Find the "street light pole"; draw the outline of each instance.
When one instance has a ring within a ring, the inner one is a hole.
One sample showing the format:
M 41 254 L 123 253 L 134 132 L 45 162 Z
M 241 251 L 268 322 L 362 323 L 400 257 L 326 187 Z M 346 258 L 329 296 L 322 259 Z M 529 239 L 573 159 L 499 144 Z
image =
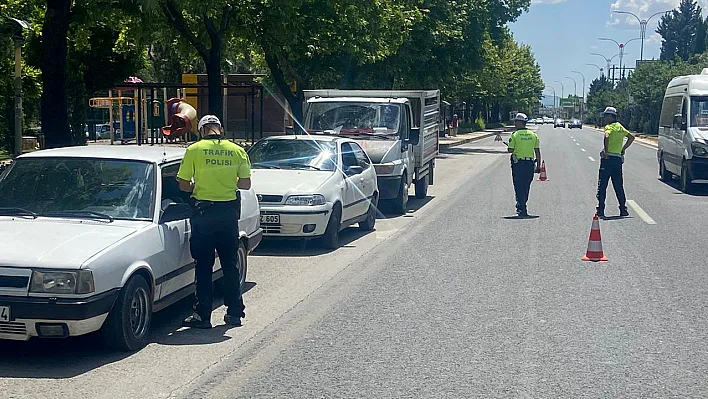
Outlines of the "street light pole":
M 592 66 L 596 67 L 599 71 L 601 76 L 605 75 L 604 74 L 604 70 L 603 68 L 596 64 L 590 63 L 588 63 L 585 65 Z
M 583 80 L 583 99 L 581 103 L 581 119 L 584 123 L 584 105 L 586 100 L 585 96 L 586 82 L 584 74 L 578 71 L 572 71 L 570 72 L 575 73 L 581 75 Z
M 14 59 L 15 63 L 14 74 L 14 104 L 15 108 L 14 123 L 14 155 L 19 156 L 22 152 L 22 122 L 23 118 L 22 95 L 22 47 L 24 43 L 24 31 L 29 28 L 29 24 L 22 20 L 14 18 L 7 18 L 2 30 L 10 32 L 14 43 Z
M 577 102 L 577 83 L 574 78 L 570 77 L 565 77 L 565 78 L 570 80 L 573 81 L 574 85 L 574 91 L 573 108 L 573 112 L 575 118 L 575 110 Z
M 554 97 L 553 103 L 554 115 L 554 120 L 557 116 L 556 101 L 556 92 L 554 88 L 550 86 L 546 86 L 545 88 L 547 89 L 551 89 L 553 93 Z
M 614 12 L 618 14 L 625 14 L 633 16 L 636 18 L 640 25 L 640 32 L 641 46 L 640 61 L 644 60 L 643 56 L 644 44 L 645 39 L 646 35 L 647 26 L 650 20 L 656 16 L 664 14 L 665 15 L 673 10 L 669 10 L 656 13 L 646 19 L 642 19 L 634 13 L 626 11 L 621 11 L 615 10 Z
M 606 61 L 607 65 L 606 73 L 609 79 L 610 67 L 612 60 L 618 56 L 620 55 L 618 54 L 614 55 L 612 58 L 608 58 L 602 54 L 596 53 L 590 53 L 590 55 L 594 55 L 602 57 Z
M 564 100 L 564 86 L 562 82 L 557 80 L 553 82 L 560 84 L 561 86 L 562 91 L 561 98 L 559 102 L 559 108 L 560 106 L 563 111 L 562 102 L 563 98 Z

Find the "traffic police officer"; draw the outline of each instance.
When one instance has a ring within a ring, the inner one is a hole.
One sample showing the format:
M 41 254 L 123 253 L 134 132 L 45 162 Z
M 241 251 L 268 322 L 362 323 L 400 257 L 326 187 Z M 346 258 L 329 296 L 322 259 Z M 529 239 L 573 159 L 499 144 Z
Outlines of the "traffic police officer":
M 525 128 L 529 117 L 522 113 L 518 113 L 514 119 L 514 123 L 517 130 L 511 134 L 508 145 L 508 152 L 511 153 L 511 164 L 513 183 L 516 196 L 516 210 L 519 217 L 528 217 L 527 208 L 527 203 L 532 182 L 536 171 L 540 170 L 541 161 L 540 144 L 539 139 L 536 133 Z
M 601 154 L 601 160 L 599 173 L 597 197 L 598 201 L 597 214 L 600 218 L 605 216 L 605 207 L 606 193 L 610 178 L 619 204 L 620 216 L 629 216 L 626 205 L 626 198 L 623 183 L 623 176 L 622 169 L 625 151 L 633 142 L 635 138 L 622 124 L 617 121 L 617 110 L 613 107 L 607 107 L 604 112 L 605 129 L 604 148 Z M 627 139 L 625 143 L 625 136 Z
M 194 200 L 195 213 L 191 219 L 191 237 L 190 246 L 191 254 L 195 261 L 196 287 L 197 302 L 194 314 L 183 321 L 183 326 L 206 329 L 211 328 L 211 315 L 213 303 L 212 273 L 215 260 L 215 250 L 218 254 L 226 285 L 224 302 L 227 307 L 227 313 L 224 320 L 227 325 L 241 326 L 241 318 L 245 317 L 240 282 L 239 267 L 237 253 L 239 242 L 238 220 L 240 216 L 240 197 L 237 189 L 250 189 L 251 185 L 250 163 L 246 152 L 238 145 L 224 138 L 221 122 L 216 116 L 208 115 L 202 118 L 198 124 L 198 129 L 202 139 L 188 147 L 177 175 L 181 191 L 191 192 Z

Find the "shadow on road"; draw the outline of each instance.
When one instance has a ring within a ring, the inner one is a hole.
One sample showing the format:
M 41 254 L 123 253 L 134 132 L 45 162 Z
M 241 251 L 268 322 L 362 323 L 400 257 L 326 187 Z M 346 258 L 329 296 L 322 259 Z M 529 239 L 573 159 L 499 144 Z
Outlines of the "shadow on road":
M 516 215 L 512 215 L 514 216 L 504 216 L 503 219 L 510 220 L 531 220 L 540 218 L 540 216 L 536 215 L 529 215 L 524 217 Z
M 687 195 L 701 197 L 708 196 L 708 184 L 694 184 L 694 188 L 692 194 L 686 194 L 681 191 L 680 185 L 680 181 L 677 179 L 673 179 L 669 181 L 661 181 L 659 178 L 659 181 L 678 191 L 673 194 L 680 195 Z
M 60 339 L 40 339 L 34 338 L 27 341 L 0 341 L 0 378 L 61 379 L 72 378 L 86 373 L 98 368 L 126 359 L 136 353 L 114 351 L 106 347 L 99 332 L 83 336 Z M 223 342 L 231 339 L 224 334 L 233 328 L 239 328 L 224 325 L 222 320 L 211 319 L 215 326 L 210 330 L 187 329 L 181 326 L 182 320 L 193 312 L 194 297 L 190 296 L 153 315 L 150 333 L 150 342 L 154 344 L 174 346 L 211 344 Z M 214 309 L 223 306 L 223 300 L 217 288 Z M 244 293 L 257 285 L 252 282 L 247 282 Z M 142 351 L 150 351 L 149 347 Z
M 323 248 L 317 238 L 305 239 L 291 239 L 265 238 L 252 254 L 259 256 L 307 257 L 324 255 L 336 251 L 332 249 Z M 417 199 L 411 196 L 408 203 L 408 212 L 404 215 L 395 215 L 384 202 L 380 204 L 377 220 L 388 219 L 394 219 L 402 217 L 413 218 L 415 213 L 424 207 L 436 197 L 430 195 L 424 199 Z M 372 232 L 359 230 L 355 225 L 340 232 L 340 248 L 354 248 L 352 243 Z
M 473 148 L 465 147 L 452 147 L 440 152 L 442 154 L 460 155 L 473 154 L 508 154 L 506 147 L 502 144 L 500 144 L 500 148 L 498 149 Z

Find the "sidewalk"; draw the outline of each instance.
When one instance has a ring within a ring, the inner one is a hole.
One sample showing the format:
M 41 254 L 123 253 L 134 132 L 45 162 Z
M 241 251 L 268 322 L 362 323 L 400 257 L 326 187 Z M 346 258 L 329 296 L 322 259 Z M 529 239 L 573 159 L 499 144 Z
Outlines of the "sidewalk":
M 635 135 L 636 139 L 635 141 L 637 142 L 656 149 L 658 148 L 658 136 L 654 135 L 649 135 L 633 132 L 631 132 Z M 604 130 L 596 128 L 590 125 L 584 125 L 584 129 L 585 128 L 599 132 L 604 134 Z
M 457 136 L 451 137 L 441 137 L 439 140 L 439 148 L 441 152 L 449 148 L 458 146 L 486 138 L 491 137 L 504 132 L 504 129 L 490 129 L 482 131 L 471 133 L 458 134 Z

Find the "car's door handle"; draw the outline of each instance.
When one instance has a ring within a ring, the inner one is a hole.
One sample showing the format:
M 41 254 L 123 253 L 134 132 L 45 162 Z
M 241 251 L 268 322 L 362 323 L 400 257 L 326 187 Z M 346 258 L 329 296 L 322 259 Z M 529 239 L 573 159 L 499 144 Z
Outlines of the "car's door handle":
M 363 178 L 364 177 L 360 178 L 360 182 L 364 182 L 366 180 Z

